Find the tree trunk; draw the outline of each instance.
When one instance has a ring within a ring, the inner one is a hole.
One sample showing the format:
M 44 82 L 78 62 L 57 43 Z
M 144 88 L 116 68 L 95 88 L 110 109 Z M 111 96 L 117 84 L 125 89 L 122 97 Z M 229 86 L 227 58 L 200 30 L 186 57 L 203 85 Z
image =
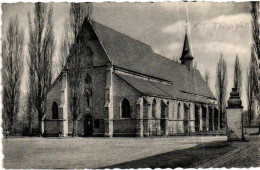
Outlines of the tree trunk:
M 42 117 L 40 114 L 38 117 L 39 124 L 38 122 L 38 136 L 40 136 L 41 138 L 42 134 Z
M 15 121 L 14 114 L 12 111 L 10 121 L 10 134 L 13 135 L 15 134 Z
M 12 118 L 10 122 L 11 131 L 11 135 L 14 135 L 15 133 L 15 124 L 13 118 Z
M 29 134 L 32 135 L 32 120 L 29 120 Z
M 74 139 L 74 131 L 75 121 L 73 119 L 73 125 L 72 129 L 73 127 L 72 132 L 72 136 Z
M 247 112 L 249 113 L 248 118 L 248 127 L 251 128 L 251 111 Z

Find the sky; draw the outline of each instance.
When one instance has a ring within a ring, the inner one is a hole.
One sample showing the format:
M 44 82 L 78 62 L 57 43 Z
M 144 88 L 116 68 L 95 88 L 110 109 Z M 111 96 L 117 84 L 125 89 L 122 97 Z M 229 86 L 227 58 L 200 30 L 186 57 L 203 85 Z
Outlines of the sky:
M 244 107 L 247 107 L 246 96 L 246 71 L 250 58 L 250 50 L 252 42 L 251 28 L 250 3 L 246 2 L 224 2 L 220 3 L 212 2 L 186 2 L 129 3 L 115 3 L 108 2 L 104 3 L 94 3 L 92 19 L 109 27 L 145 43 L 151 46 L 154 52 L 171 59 L 180 58 L 182 50 L 186 24 L 188 20 L 188 33 L 195 62 L 203 77 L 207 69 L 210 74 L 210 88 L 215 95 L 216 93 L 215 86 L 217 61 L 222 53 L 227 63 L 228 75 L 228 79 L 227 98 L 233 85 L 233 71 L 236 54 L 238 56 L 242 66 L 242 102 Z M 34 5 L 33 3 L 15 3 L 11 4 L 2 4 L 2 36 L 5 37 L 5 33 L 7 28 L 10 17 L 18 16 L 19 22 L 25 33 L 25 44 L 28 44 L 28 12 L 32 13 Z M 52 3 L 54 10 L 54 27 L 56 43 L 56 49 L 58 50 L 59 44 L 66 20 L 69 15 L 70 3 Z M 22 81 L 22 89 L 26 89 L 25 83 Z M 58 53 L 56 53 L 55 58 L 58 59 Z M 28 48 L 25 47 L 25 54 Z M 23 75 L 24 79 L 26 74 Z

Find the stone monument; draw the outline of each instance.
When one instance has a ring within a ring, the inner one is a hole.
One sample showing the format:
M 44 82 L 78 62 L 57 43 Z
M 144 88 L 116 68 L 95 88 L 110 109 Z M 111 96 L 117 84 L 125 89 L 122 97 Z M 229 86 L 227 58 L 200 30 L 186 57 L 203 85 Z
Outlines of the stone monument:
M 242 102 L 239 95 L 237 88 L 232 88 L 232 92 L 230 93 L 230 97 L 228 101 L 227 114 L 226 112 L 227 124 L 227 133 L 228 141 L 239 141 L 244 140 L 243 127 L 243 123 L 242 117 L 243 109 Z

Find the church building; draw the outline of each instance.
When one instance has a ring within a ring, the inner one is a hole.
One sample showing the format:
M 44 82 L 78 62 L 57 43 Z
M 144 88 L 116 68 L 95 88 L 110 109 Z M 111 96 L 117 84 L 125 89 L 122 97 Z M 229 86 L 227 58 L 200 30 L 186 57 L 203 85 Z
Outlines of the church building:
M 77 136 L 129 136 L 146 137 L 153 136 L 193 134 L 214 130 L 218 130 L 220 126 L 220 116 L 216 104 L 216 99 L 202 77 L 199 71 L 193 67 L 194 56 L 192 56 L 187 33 L 185 36 L 182 54 L 180 57 L 181 63 L 169 59 L 153 52 L 152 48 L 142 42 L 94 21 L 86 19 L 77 38 L 81 41 L 80 48 L 84 50 L 79 55 L 84 58 L 84 68 L 82 72 L 83 93 L 86 93 L 82 99 L 80 113 L 76 116 L 74 128 Z M 71 136 L 73 131 L 73 116 L 70 111 L 69 102 L 69 78 L 68 74 L 69 68 L 65 68 L 59 75 L 52 85 L 48 92 L 46 99 L 46 112 L 42 121 L 44 136 Z M 75 44 L 73 48 L 78 48 Z

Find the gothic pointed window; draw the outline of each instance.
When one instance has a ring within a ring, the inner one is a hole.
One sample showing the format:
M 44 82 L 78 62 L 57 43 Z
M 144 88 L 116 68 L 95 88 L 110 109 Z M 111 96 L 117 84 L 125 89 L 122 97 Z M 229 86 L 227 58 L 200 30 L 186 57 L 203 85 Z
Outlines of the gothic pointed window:
M 161 118 L 167 118 L 168 116 L 168 103 L 165 104 L 162 100 L 161 105 Z
M 156 105 L 156 100 L 154 98 L 152 105 L 152 118 L 155 118 L 155 111 L 156 107 L 155 109 Z
M 189 120 L 190 118 L 190 104 L 188 105 L 184 104 L 184 120 Z
M 130 103 L 125 97 L 122 101 L 121 106 L 121 112 L 122 118 L 131 118 L 130 109 Z
M 86 62 L 87 66 L 93 66 L 93 60 L 94 54 L 92 50 L 88 45 L 86 48 L 87 52 L 86 50 Z
M 56 102 L 54 101 L 52 105 L 52 119 L 58 119 L 58 106 Z
M 177 119 L 180 119 L 181 110 L 181 106 L 179 102 L 178 104 L 177 111 Z
M 84 93 L 86 101 L 87 106 L 91 105 L 90 104 L 90 98 L 92 95 L 92 80 L 91 76 L 87 73 L 85 76 L 84 83 L 85 86 L 84 91 L 85 89 Z

